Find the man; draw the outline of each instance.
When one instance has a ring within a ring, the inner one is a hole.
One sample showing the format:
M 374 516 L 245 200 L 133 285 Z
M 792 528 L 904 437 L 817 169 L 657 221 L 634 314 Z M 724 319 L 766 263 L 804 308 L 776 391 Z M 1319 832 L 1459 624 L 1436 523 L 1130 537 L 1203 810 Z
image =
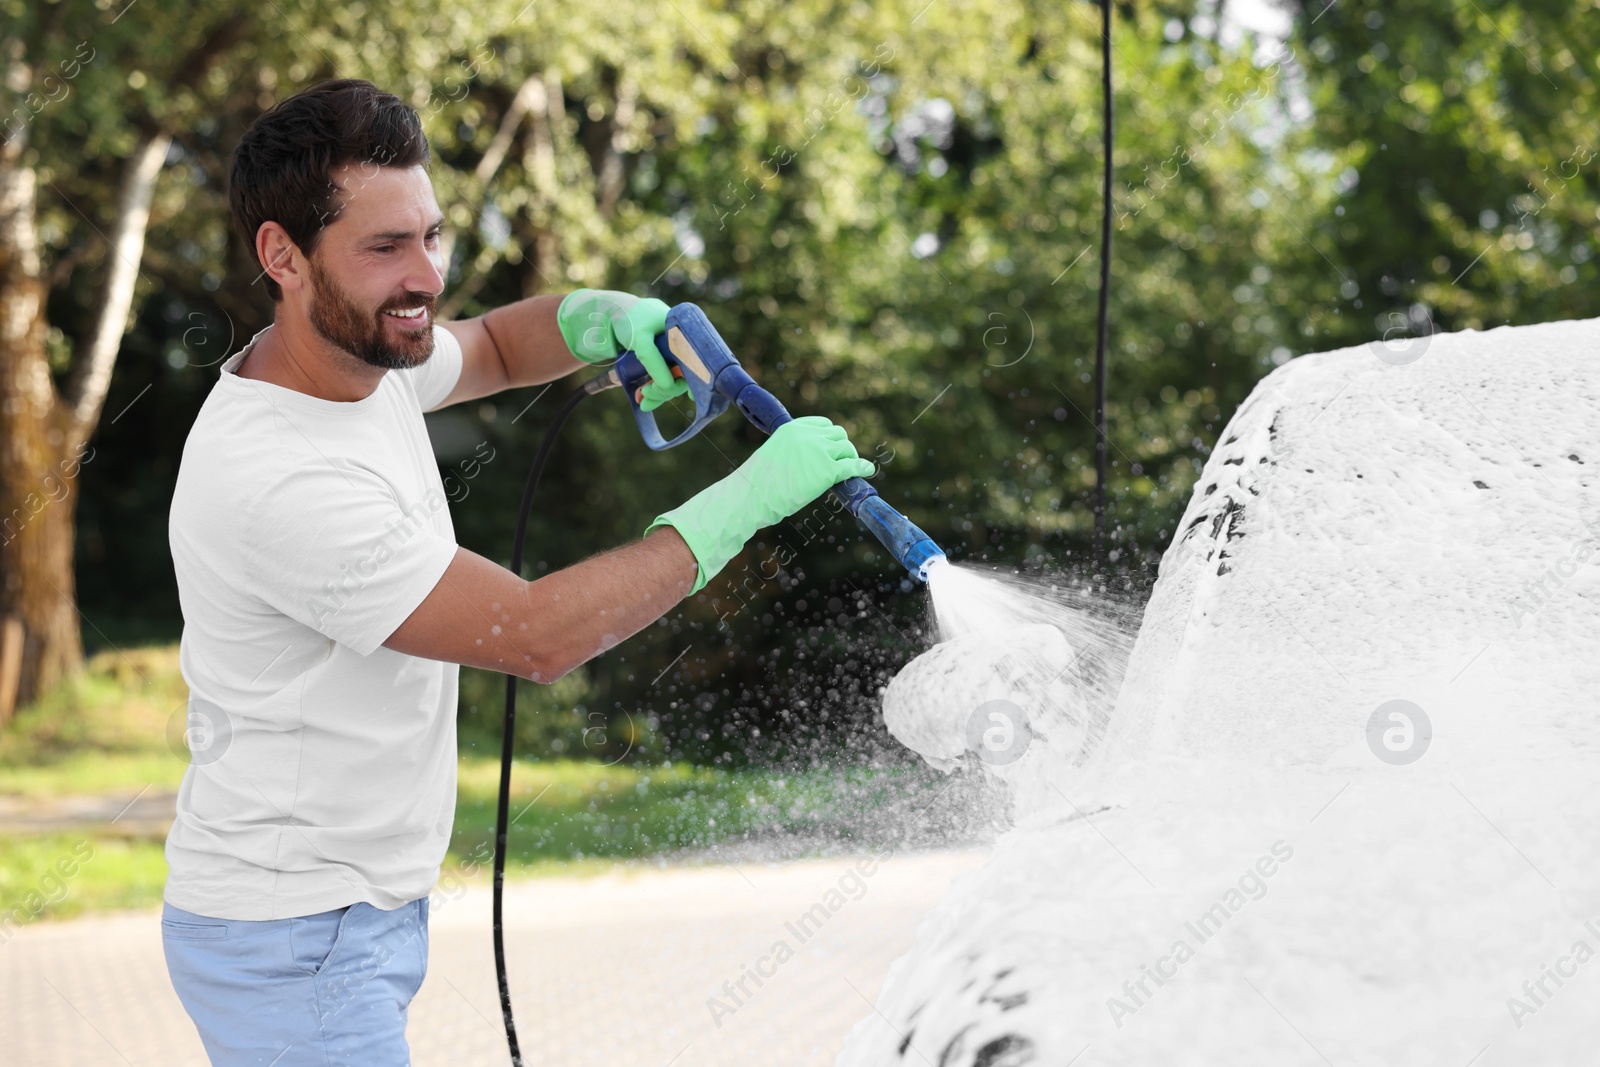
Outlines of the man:
M 225 362 L 186 442 L 168 527 L 184 619 L 180 662 L 190 693 L 191 756 L 168 841 L 163 937 L 170 977 L 214 1064 L 406 1064 L 405 1015 L 427 967 L 427 906 L 451 833 L 455 797 L 457 680 L 460 663 L 549 683 L 653 622 L 707 582 L 756 530 L 800 509 L 843 478 L 871 473 L 841 429 L 820 418 L 799 419 L 776 432 L 734 473 L 653 522 L 640 540 L 531 582 L 457 546 L 422 412 L 550 380 L 634 348 L 653 374 L 642 401 L 653 406 L 682 390 L 655 348 L 666 305 L 624 294 L 588 291 L 520 300 L 473 320 L 434 322 L 444 269 L 437 243 L 443 221 L 426 171 L 430 155 L 415 111 L 361 80 L 318 85 L 264 113 L 236 147 L 229 188 L 234 224 L 254 248 L 275 306 L 274 322 Z

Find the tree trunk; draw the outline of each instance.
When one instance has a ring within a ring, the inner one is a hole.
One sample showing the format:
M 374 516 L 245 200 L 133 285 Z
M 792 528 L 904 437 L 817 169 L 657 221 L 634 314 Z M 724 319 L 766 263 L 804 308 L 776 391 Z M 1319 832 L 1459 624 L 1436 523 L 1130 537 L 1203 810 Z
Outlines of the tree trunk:
M 87 440 L 97 424 L 122 339 L 126 331 L 143 252 L 156 180 L 172 142 L 165 132 L 150 131 L 141 136 L 125 162 L 116 213 L 108 239 L 112 249 L 87 352 L 77 354 L 63 401 L 68 410 L 71 430 L 67 446 L 75 452 L 79 444 Z
M 76 356 L 65 396 L 58 396 L 48 365 L 45 342 L 47 285 L 40 260 L 36 219 L 37 175 L 15 157 L 0 159 L 0 619 L 14 618 L 23 625 L 23 642 L 15 705 L 29 704 L 83 667 L 83 650 L 74 579 L 74 521 L 79 468 L 94 457 L 87 443 L 97 423 L 132 302 L 155 183 L 171 140 L 165 133 L 152 132 L 141 138 L 126 161 L 97 316 L 85 350 Z M 10 694 L 0 692 L 0 705 L 7 704 Z
M 564 93 L 559 76 L 547 70 L 544 75 L 544 108 L 532 108 L 529 113 L 530 135 L 524 154 L 524 169 L 530 178 L 535 197 L 527 214 L 537 234 L 528 244 L 523 273 L 523 295 L 530 296 L 549 291 L 558 291 L 561 285 L 556 230 L 558 211 L 556 141 L 564 126 L 565 114 Z
M 11 159 L 0 160 L 0 616 L 21 622 L 23 637 L 15 704 L 27 704 L 82 666 L 83 657 L 72 564 L 74 497 L 77 463 L 65 463 L 71 416 L 58 405 L 46 358 L 45 284 L 41 270 L 36 222 L 36 176 L 31 169 Z
M 95 318 L 82 349 L 75 353 L 65 389 L 58 394 L 46 355 L 46 304 L 51 280 L 42 268 L 37 219 L 37 175 L 23 155 L 32 131 L 27 124 L 14 131 L 8 124 L 0 150 L 0 635 L 14 636 L 21 625 L 21 652 L 15 692 L 10 692 L 11 669 L 0 672 L 0 722 L 12 705 L 32 702 L 82 667 L 83 651 L 73 567 L 75 494 L 80 466 L 94 457 L 87 443 L 97 426 L 134 298 L 156 182 L 172 138 L 152 116 L 131 124 L 140 136 L 124 164 L 115 213 L 106 238 L 110 246 Z M 217 25 L 175 70 L 168 88 L 195 90 L 218 61 L 246 36 L 254 16 L 241 10 Z M 20 45 L 8 41 L 0 74 L 9 100 L 27 95 L 35 73 Z M 0 668 L 16 647 L 0 647 Z

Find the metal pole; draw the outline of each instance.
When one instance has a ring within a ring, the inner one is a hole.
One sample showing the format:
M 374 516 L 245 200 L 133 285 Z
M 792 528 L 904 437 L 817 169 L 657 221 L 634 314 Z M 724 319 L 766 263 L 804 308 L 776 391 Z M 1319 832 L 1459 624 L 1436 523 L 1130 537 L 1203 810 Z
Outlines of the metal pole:
M 1108 303 L 1110 275 L 1112 190 L 1113 107 L 1111 79 L 1111 0 L 1101 0 L 1102 18 L 1103 168 L 1103 185 L 1100 281 L 1098 308 L 1098 329 L 1095 360 L 1095 430 L 1096 488 L 1094 508 L 1094 554 L 1096 563 L 1103 573 L 1107 566 L 1107 519 L 1108 445 L 1106 421 L 1107 379 Z

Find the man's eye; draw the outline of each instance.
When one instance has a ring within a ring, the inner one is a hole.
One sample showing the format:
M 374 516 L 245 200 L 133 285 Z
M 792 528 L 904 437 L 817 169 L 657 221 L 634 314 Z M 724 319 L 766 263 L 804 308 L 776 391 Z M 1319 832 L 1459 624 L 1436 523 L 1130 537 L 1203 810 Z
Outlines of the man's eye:
M 377 246 L 373 250 L 378 253 L 387 253 L 395 250 L 393 245 Z
M 426 240 L 431 243 L 435 243 L 440 239 L 440 234 L 437 230 L 426 235 Z

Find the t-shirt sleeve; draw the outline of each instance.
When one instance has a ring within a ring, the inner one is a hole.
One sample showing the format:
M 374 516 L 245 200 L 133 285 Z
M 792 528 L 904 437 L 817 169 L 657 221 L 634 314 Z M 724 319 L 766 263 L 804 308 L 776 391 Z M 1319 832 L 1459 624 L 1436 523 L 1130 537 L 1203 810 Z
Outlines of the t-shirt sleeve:
M 379 647 L 434 589 L 457 552 L 455 542 L 434 529 L 434 513 L 448 506 L 443 495 L 435 491 L 404 507 L 387 481 L 375 473 L 357 468 L 320 466 L 295 470 L 279 478 L 258 497 L 243 526 L 242 564 L 246 585 L 272 608 L 365 656 Z
M 434 349 L 429 359 L 421 365 L 404 372 L 411 375 L 421 410 L 425 412 L 432 411 L 446 399 L 459 380 L 463 365 L 463 352 L 458 339 L 446 329 L 436 324 L 432 327 L 434 340 Z

